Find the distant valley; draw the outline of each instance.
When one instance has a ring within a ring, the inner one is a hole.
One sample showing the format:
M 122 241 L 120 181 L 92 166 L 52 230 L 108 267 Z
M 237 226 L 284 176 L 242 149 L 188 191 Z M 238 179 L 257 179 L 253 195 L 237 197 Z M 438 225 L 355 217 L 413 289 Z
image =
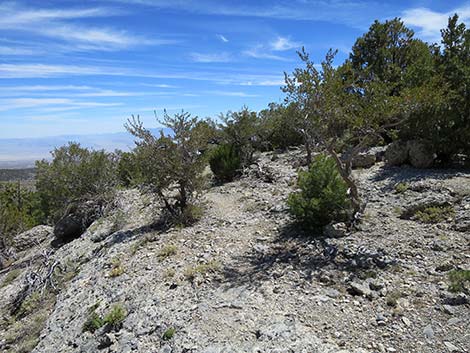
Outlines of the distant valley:
M 83 135 L 67 135 L 47 137 L 31 138 L 18 138 L 0 139 L 0 169 L 18 169 L 34 167 L 34 161 L 42 159 L 46 159 L 50 157 L 50 152 L 55 148 L 66 144 L 71 141 L 78 142 L 85 147 L 96 149 L 104 149 L 110 151 L 117 149 L 128 151 L 134 147 L 134 137 L 127 132 L 118 132 L 116 133 L 110 133 Z M 158 133 L 161 129 L 152 129 L 152 132 Z

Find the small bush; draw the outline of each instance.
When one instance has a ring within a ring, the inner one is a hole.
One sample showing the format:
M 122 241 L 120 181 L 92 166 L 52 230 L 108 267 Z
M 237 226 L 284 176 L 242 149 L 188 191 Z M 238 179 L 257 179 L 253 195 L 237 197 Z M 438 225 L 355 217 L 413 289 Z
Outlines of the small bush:
M 395 291 L 389 292 L 386 297 L 386 304 L 391 307 L 397 307 L 399 299 L 402 297 L 402 293 L 400 291 L 396 290 Z
M 176 255 L 177 251 L 177 247 L 174 245 L 166 245 L 159 251 L 158 255 L 157 255 L 161 262 L 162 261 L 171 256 Z
M 228 144 L 224 144 L 219 146 L 213 150 L 209 160 L 210 167 L 216 178 L 220 181 L 224 182 L 233 180 L 239 173 L 241 168 L 241 160 L 239 154 L 233 145 Z
M 68 145 L 57 148 L 51 153 L 53 158 L 51 162 L 44 160 L 36 162 L 36 188 L 40 198 L 43 211 L 50 220 L 57 221 L 63 214 L 64 210 L 72 201 L 79 200 L 87 200 L 108 193 L 117 183 L 117 158 L 115 154 L 108 153 L 103 150 L 96 151 L 81 147 L 79 143 L 69 143 Z
M 450 218 L 452 218 L 455 214 L 455 209 L 451 206 L 430 206 L 420 210 L 415 213 L 414 218 L 419 221 L 423 223 L 439 223 L 445 221 Z
M 119 161 L 117 167 L 117 177 L 120 185 L 124 187 L 129 187 L 133 185 L 138 182 L 139 178 L 139 171 L 137 163 L 135 154 L 131 152 L 123 152 L 119 151 L 118 153 Z
M 467 282 L 470 282 L 470 270 L 454 270 L 449 273 L 450 286 L 449 284 L 449 291 L 454 292 L 463 292 L 467 290 L 465 286 Z
M 122 265 L 120 260 L 118 259 L 114 259 L 112 262 L 112 266 L 111 270 L 109 274 L 110 277 L 117 277 L 123 274 L 125 271 L 124 267 Z
M 274 103 L 270 103 L 267 109 L 260 111 L 258 115 L 261 124 L 260 128 L 261 138 L 264 143 L 270 148 L 275 149 L 286 149 L 291 146 L 296 146 L 300 145 L 304 142 L 300 130 L 295 121 L 298 120 L 297 113 L 293 104 L 287 105 L 282 105 Z
M 402 193 L 406 192 L 409 188 L 409 184 L 400 182 L 402 183 L 400 183 L 396 184 L 394 188 L 396 193 Z
M 45 299 L 50 293 L 46 292 L 45 294 L 41 294 L 41 293 L 37 291 L 35 292 L 34 292 L 30 295 L 22 302 L 16 317 L 21 318 L 27 316 L 32 313 L 38 310 L 44 301 Z
M 187 268 L 184 273 L 185 278 L 190 281 L 193 281 L 198 274 L 203 275 L 212 272 L 212 273 L 217 272 L 220 268 L 220 263 L 216 260 L 212 260 L 206 263 L 199 264 L 194 267 Z
M 206 129 L 202 129 L 198 119 L 193 117 L 188 113 L 183 112 L 172 117 L 165 112 L 164 117 L 160 123 L 172 132 L 166 135 L 162 131 L 159 137 L 153 135 L 151 131 L 144 127 L 139 117 L 133 117 L 126 125 L 126 129 L 137 138 L 136 145 L 134 151 L 136 167 L 139 173 L 139 184 L 158 197 L 164 206 L 169 221 L 185 224 L 194 220 L 192 217 L 187 217 L 187 209 L 195 204 L 204 186 L 204 177 L 203 172 L 207 164 L 207 158 L 202 152 L 207 146 L 207 137 L 205 133 Z
M 236 149 L 240 159 L 242 167 L 248 166 L 253 160 L 253 154 L 256 149 L 262 149 L 262 142 L 260 138 L 260 121 L 257 116 L 257 112 L 250 111 L 247 107 L 243 107 L 240 111 L 236 112 L 228 111 L 226 115 L 222 114 L 218 117 L 223 123 L 220 127 L 222 131 L 222 140 Z
M 165 341 L 171 340 L 173 337 L 176 331 L 175 328 L 171 327 L 167 329 L 162 336 L 162 339 Z
M 5 237 L 1 240 L 5 241 L 5 245 L 11 245 L 12 236 L 27 230 L 35 226 L 44 222 L 45 218 L 41 205 L 40 198 L 37 192 L 29 190 L 19 183 L 7 182 L 0 182 L 0 233 Z
M 126 310 L 122 305 L 118 304 L 115 304 L 106 315 L 104 318 L 104 323 L 108 325 L 114 329 L 115 330 L 119 330 L 123 322 L 127 315 L 127 311 Z
M 48 305 L 44 305 L 28 317 L 23 319 L 23 320 L 12 322 L 7 331 L 4 337 L 7 344 L 12 349 L 5 351 L 9 353 L 28 353 L 32 352 L 40 340 L 40 335 L 45 326 L 47 320 L 52 309 Z
M 21 270 L 19 269 L 13 269 L 8 273 L 3 281 L 0 286 L 0 288 L 5 287 L 10 284 L 21 274 Z
M 184 226 L 191 225 L 201 220 L 204 214 L 204 207 L 198 204 L 188 204 L 185 209 L 182 210 L 181 214 L 177 216 L 174 220 L 175 224 L 180 226 Z
M 93 333 L 100 328 L 105 324 L 104 320 L 94 311 L 92 311 L 82 327 L 82 332 L 89 332 Z
M 167 269 L 166 269 L 163 274 L 163 278 L 166 280 L 169 280 L 173 278 L 176 274 L 176 273 L 175 269 L 171 268 Z
M 312 230 L 317 230 L 323 226 L 328 224 L 332 221 L 346 221 L 351 210 L 351 204 L 349 200 L 347 192 L 348 188 L 339 173 L 336 164 L 331 158 L 324 155 L 318 155 L 310 166 L 309 170 L 305 172 L 299 172 L 298 181 L 297 185 L 300 190 L 289 195 L 288 204 L 290 212 L 305 229 Z

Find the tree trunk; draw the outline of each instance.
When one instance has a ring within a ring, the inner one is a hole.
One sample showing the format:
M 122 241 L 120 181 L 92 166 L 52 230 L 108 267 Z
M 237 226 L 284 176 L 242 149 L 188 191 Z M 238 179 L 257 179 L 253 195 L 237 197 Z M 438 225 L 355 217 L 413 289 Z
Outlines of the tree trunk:
M 180 184 L 180 210 L 183 211 L 187 206 L 187 194 L 186 187 L 184 184 Z
M 350 193 L 349 195 L 354 211 L 354 215 L 361 212 L 362 206 L 360 198 L 358 189 L 354 180 L 352 176 L 351 171 L 352 159 L 355 153 L 348 154 L 348 159 L 343 163 L 336 152 L 331 145 L 326 147 L 329 153 L 333 158 L 337 165 L 341 176 L 346 183 L 349 188 Z

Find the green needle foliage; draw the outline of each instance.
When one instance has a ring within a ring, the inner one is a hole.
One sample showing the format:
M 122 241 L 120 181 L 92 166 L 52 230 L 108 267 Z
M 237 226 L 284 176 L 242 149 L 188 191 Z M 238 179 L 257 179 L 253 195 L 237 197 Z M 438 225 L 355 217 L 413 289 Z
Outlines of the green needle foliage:
M 333 221 L 342 221 L 347 220 L 351 210 L 351 205 L 347 193 L 347 186 L 341 177 L 334 161 L 329 157 L 325 155 L 319 155 L 315 157 L 308 171 L 304 171 L 299 172 L 298 181 L 297 185 L 300 190 L 289 195 L 288 204 L 290 212 L 297 220 L 304 229 L 317 231 L 323 226 Z
M 241 168 L 241 159 L 239 153 L 233 145 L 225 144 L 217 147 L 212 151 L 209 161 L 210 167 L 216 178 L 220 181 L 224 182 L 233 180 L 240 172 Z

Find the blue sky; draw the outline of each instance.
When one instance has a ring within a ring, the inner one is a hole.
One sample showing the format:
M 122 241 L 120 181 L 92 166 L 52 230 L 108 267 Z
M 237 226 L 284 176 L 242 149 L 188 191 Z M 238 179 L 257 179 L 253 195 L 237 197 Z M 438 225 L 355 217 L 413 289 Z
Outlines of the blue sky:
M 245 105 L 254 110 L 263 109 L 270 102 L 280 102 L 284 97 L 280 90 L 284 71 L 290 72 L 299 63 L 295 51 L 304 45 L 317 63 L 330 47 L 338 49 L 337 63 L 342 62 L 357 37 L 364 33 L 373 21 L 400 17 L 423 39 L 433 42 L 439 41 L 439 29 L 445 26 L 449 15 L 458 12 L 465 23 L 470 21 L 470 1 L 425 1 L 288 0 L 268 1 L 176 0 L 172 1 L 146 0 L 68 1 L 38 0 L 34 1 L 0 1 L 0 138 L 51 136 L 65 134 L 84 134 L 122 131 L 124 122 L 132 114 L 139 114 L 147 125 L 155 126 L 153 110 L 160 114 L 165 107 L 171 113 L 183 109 L 201 117 L 215 117 L 221 112 L 238 109 Z

